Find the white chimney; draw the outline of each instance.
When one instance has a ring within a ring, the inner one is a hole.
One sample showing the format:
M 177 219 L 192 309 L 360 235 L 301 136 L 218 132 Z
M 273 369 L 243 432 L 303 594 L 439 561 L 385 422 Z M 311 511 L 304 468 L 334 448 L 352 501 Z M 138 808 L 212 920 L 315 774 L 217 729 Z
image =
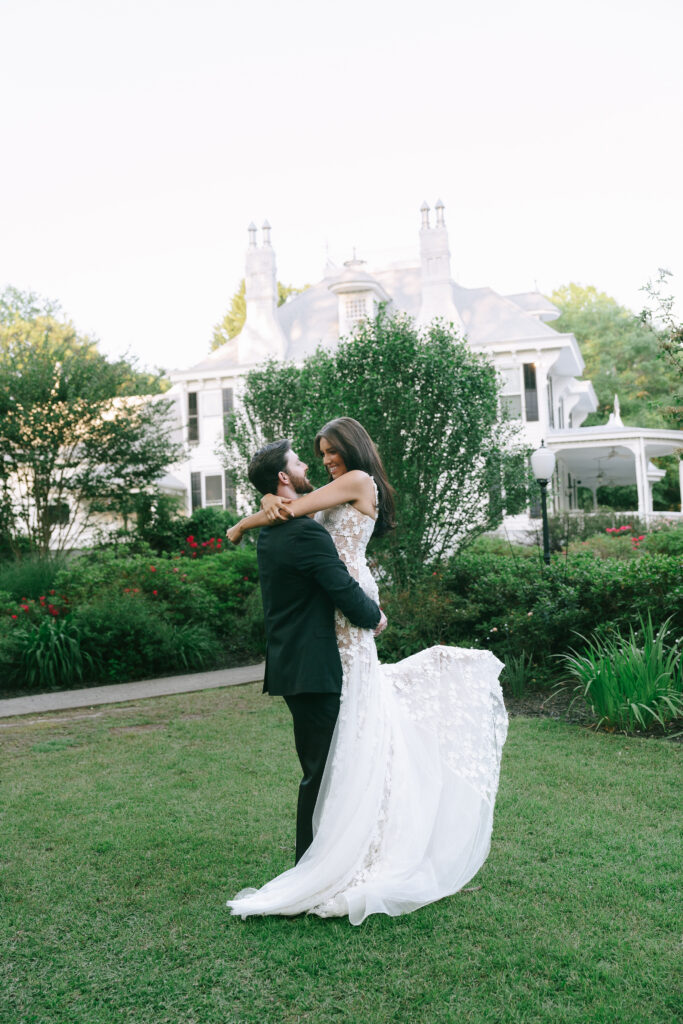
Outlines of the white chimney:
M 421 269 L 421 286 L 422 300 L 418 320 L 421 325 L 425 325 L 437 317 L 453 323 L 458 331 L 463 332 L 463 324 L 453 299 L 448 234 L 444 218 L 444 203 L 439 199 L 435 205 L 436 221 L 434 228 L 430 225 L 429 208 L 425 201 L 421 207 L 420 249 Z

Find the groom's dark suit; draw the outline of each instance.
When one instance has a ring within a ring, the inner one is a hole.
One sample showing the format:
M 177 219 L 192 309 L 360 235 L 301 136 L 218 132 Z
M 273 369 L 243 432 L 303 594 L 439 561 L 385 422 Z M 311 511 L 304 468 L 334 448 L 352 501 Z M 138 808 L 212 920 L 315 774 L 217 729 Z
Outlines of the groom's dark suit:
M 303 516 L 260 531 L 257 549 L 267 637 L 267 647 L 264 692 L 285 697 L 293 717 L 296 747 L 303 773 L 298 799 L 296 854 L 297 862 L 312 841 L 312 816 L 338 712 L 342 678 L 342 668 L 334 629 L 334 610 L 337 606 L 351 622 L 363 628 L 374 629 L 379 623 L 381 614 L 377 604 L 366 595 L 344 566 L 327 531 L 313 520 Z

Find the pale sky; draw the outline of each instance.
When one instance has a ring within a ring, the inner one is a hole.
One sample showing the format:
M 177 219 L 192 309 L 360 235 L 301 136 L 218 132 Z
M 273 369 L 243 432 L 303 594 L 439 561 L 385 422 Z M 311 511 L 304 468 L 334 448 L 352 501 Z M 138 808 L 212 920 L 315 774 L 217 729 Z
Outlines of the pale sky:
M 674 273 L 673 289 L 683 299 L 683 143 L 682 0 L 420 0 L 351 0 L 335 4 L 312 0 L 0 0 L 0 90 L 2 118 L 0 173 L 0 289 L 8 283 L 58 300 L 81 332 L 96 334 L 106 354 L 135 353 L 145 365 L 188 366 L 208 351 L 213 326 L 226 310 L 243 273 L 247 223 L 270 220 L 280 281 L 300 285 L 320 280 L 327 251 L 340 266 L 356 246 L 359 257 L 384 262 L 417 257 L 420 203 L 444 199 L 455 278 L 467 287 L 488 285 L 502 293 L 552 288 L 573 281 L 596 285 L 636 311 L 643 305 L 640 287 L 664 265 Z

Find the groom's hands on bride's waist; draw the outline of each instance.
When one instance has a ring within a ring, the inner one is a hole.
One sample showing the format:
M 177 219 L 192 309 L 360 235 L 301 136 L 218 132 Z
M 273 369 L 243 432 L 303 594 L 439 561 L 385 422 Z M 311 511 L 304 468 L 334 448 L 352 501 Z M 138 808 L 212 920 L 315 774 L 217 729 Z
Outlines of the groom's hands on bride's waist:
M 376 637 L 380 635 L 387 626 L 387 619 L 383 611 L 380 609 L 381 616 L 378 624 L 373 631 L 373 635 Z

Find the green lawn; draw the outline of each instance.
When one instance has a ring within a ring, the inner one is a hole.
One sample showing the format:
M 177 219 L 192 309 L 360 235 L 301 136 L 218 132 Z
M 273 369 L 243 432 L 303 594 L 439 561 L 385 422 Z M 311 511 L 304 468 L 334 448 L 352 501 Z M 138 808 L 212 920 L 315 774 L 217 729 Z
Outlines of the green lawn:
M 270 1024 L 473 1022 L 661 1024 L 674 1021 L 682 1009 L 675 981 L 680 969 L 679 834 L 681 747 L 670 742 L 599 735 L 552 720 L 514 718 L 504 757 L 492 852 L 471 890 L 399 919 L 371 918 L 357 929 L 338 919 L 230 919 L 223 902 L 245 884 L 259 884 L 292 863 L 297 768 L 288 713 L 282 701 L 264 698 L 251 686 L 45 716 L 39 721 L 0 724 L 0 886 L 0 1021 L 4 1024 Z

